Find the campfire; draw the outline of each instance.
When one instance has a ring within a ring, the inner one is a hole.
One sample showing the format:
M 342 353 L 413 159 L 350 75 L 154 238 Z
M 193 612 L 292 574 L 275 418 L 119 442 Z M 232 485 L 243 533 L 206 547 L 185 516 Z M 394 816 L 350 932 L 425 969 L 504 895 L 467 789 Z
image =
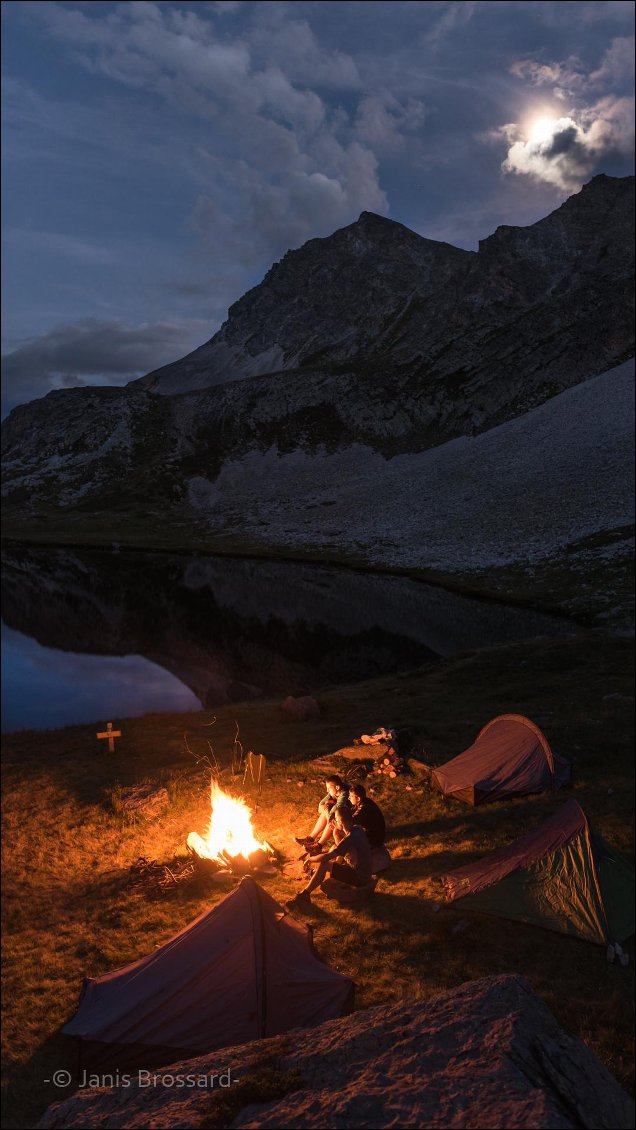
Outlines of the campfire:
M 254 834 L 251 811 L 244 799 L 231 797 L 217 783 L 213 782 L 211 788 L 211 814 L 207 834 L 203 837 L 194 831 L 189 834 L 187 840 L 187 848 L 197 862 L 216 871 L 225 871 L 237 874 L 244 874 L 269 868 L 275 862 L 275 851 L 267 841 L 259 842 Z

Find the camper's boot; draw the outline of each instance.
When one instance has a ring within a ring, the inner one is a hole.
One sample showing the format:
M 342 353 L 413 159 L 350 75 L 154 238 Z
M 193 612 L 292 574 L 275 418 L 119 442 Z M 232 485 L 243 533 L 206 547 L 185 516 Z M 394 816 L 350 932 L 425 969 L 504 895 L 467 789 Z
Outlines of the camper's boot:
M 306 891 L 301 891 L 294 897 L 286 901 L 286 907 L 292 911 L 309 912 L 312 908 L 311 896 Z

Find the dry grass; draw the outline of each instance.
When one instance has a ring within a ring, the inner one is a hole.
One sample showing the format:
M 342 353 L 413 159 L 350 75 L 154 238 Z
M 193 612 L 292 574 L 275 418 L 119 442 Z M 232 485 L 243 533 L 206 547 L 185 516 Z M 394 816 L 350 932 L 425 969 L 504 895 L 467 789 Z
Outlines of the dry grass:
M 229 764 L 237 719 L 244 748 L 268 755 L 267 780 L 254 817 L 258 833 L 292 855 L 294 833 L 307 829 L 322 783 L 308 761 L 348 743 L 358 733 L 386 723 L 408 728 L 429 761 L 442 761 L 466 747 L 489 716 L 510 711 L 525 713 L 542 725 L 555 748 L 573 761 L 572 790 L 607 840 L 632 857 L 633 790 L 631 642 L 591 633 L 574 639 L 536 641 L 461 657 L 405 675 L 325 692 L 321 720 L 302 725 L 283 713 L 275 702 L 234 705 L 211 714 L 152 716 L 121 722 L 124 734 L 114 755 L 107 755 L 90 727 L 10 735 L 5 742 L 4 830 L 5 1048 L 5 1126 L 32 1127 L 48 1103 L 65 1095 L 46 1081 L 56 1068 L 74 1068 L 74 1046 L 56 1032 L 74 1009 L 83 976 L 102 973 L 146 954 L 223 896 L 223 891 L 183 892 L 162 901 L 147 901 L 127 885 L 129 867 L 140 854 L 166 861 L 182 850 L 188 830 L 203 830 L 209 813 L 206 770 L 188 751 L 205 758 L 210 740 L 220 761 Z M 423 999 L 466 980 L 497 973 L 518 972 L 526 976 L 565 1027 L 582 1038 L 629 1091 L 633 1084 L 633 941 L 629 969 L 607 965 L 600 948 L 525 925 L 441 908 L 437 874 L 503 843 L 536 824 L 561 803 L 564 795 L 526 798 L 475 811 L 445 800 L 404 777 L 391 781 L 374 777 L 375 796 L 386 812 L 394 862 L 367 909 L 353 913 L 317 896 L 313 922 L 319 951 L 333 966 L 358 981 L 358 1008 L 415 996 Z M 108 799 L 118 787 L 151 779 L 167 785 L 171 800 L 168 815 L 155 822 L 131 821 L 114 811 Z M 297 889 L 278 875 L 262 883 L 281 902 Z

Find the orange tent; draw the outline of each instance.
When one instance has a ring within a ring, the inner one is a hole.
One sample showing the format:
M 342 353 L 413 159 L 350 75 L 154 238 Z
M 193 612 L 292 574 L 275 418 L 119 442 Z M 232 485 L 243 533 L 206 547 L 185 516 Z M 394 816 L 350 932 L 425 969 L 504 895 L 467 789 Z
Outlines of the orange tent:
M 548 789 L 556 790 L 570 779 L 569 763 L 551 750 L 547 740 L 537 725 L 522 715 L 506 714 L 496 717 L 484 726 L 469 749 L 431 772 L 431 783 L 445 795 L 475 805 L 512 795 L 538 792 Z

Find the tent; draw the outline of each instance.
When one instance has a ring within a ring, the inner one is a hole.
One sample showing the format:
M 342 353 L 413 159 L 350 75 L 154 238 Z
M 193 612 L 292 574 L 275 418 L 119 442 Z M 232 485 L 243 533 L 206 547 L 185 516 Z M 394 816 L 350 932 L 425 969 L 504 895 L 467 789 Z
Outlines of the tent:
M 536 829 L 485 857 L 445 875 L 443 881 L 449 902 L 461 900 L 464 908 L 533 924 L 600 944 L 623 941 L 634 933 L 634 870 L 623 857 L 608 846 L 590 824 L 578 803 L 572 798 Z
M 444 794 L 473 805 L 496 800 L 511 795 L 539 792 L 545 789 L 558 789 L 569 780 L 570 770 L 568 761 L 552 752 L 545 736 L 533 722 L 521 715 L 507 714 L 496 717 L 484 726 L 471 746 L 461 754 L 431 772 L 431 783 Z
M 83 1069 L 120 1070 L 155 1067 L 218 1049 L 285 1032 L 293 1028 L 308 1028 L 349 1012 L 353 1006 L 354 982 L 323 964 L 314 951 L 310 929 L 290 916 L 250 877 L 245 877 L 235 890 L 150 955 L 100 977 L 85 979 L 78 1010 L 61 1032 L 79 1038 L 81 1063 Z

